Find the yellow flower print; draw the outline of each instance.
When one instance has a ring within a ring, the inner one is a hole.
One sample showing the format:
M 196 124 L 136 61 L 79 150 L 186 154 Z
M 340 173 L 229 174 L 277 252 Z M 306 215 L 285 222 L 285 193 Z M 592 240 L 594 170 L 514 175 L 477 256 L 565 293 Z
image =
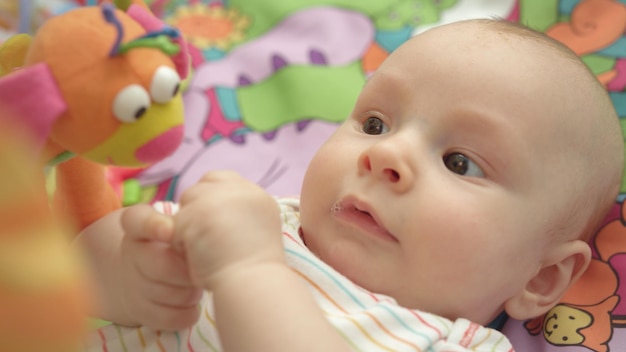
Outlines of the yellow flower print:
M 226 9 L 221 5 L 208 5 L 200 3 L 187 6 L 179 6 L 173 15 L 167 19 L 167 23 L 181 30 L 187 40 L 200 49 L 204 49 L 215 48 L 223 50 L 228 50 L 235 44 L 242 41 L 245 37 L 244 32 L 250 23 L 249 18 L 241 14 L 235 9 Z

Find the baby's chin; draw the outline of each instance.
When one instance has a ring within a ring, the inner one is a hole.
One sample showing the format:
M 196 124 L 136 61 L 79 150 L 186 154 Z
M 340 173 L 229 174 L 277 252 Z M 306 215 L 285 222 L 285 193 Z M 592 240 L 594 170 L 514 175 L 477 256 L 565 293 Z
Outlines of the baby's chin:
M 317 257 L 336 271 L 356 284 L 366 289 L 371 291 L 368 287 L 368 283 L 363 281 L 359 278 L 366 275 L 356 268 L 359 266 L 355 264 L 353 253 L 360 257 L 360 253 L 354 253 L 353 249 L 334 243 L 329 245 L 320 240 L 320 238 L 301 228 L 300 231 L 300 237 L 307 248 Z

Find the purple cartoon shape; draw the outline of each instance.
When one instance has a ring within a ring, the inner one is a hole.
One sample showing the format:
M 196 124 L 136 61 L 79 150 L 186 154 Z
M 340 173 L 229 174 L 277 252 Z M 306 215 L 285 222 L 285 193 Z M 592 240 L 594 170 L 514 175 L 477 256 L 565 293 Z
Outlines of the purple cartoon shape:
M 375 30 L 369 18 L 362 13 L 333 7 L 317 7 L 297 11 L 264 35 L 231 51 L 226 57 L 220 60 L 207 62 L 198 67 L 191 85 L 196 88 L 205 89 L 216 86 L 235 88 L 241 85 L 246 85 L 263 80 L 285 65 L 317 65 L 324 64 L 330 66 L 349 64 L 360 59 L 373 42 Z
M 227 139 L 218 140 L 195 153 L 193 157 L 185 156 L 188 163 L 179 176 L 174 195 L 176 201 L 180 196 L 181 192 L 198 181 L 201 176 L 208 171 L 225 169 L 237 171 L 244 177 L 260 185 L 273 195 L 282 196 L 299 194 L 302 180 L 307 166 L 316 151 L 321 145 L 337 128 L 337 124 L 328 122 L 315 120 L 308 123 L 304 129 L 296 123 L 286 125 L 276 131 L 273 139 L 269 140 L 261 133 L 248 133 L 244 144 L 237 144 Z M 165 181 L 165 179 L 158 180 L 153 173 L 147 172 L 138 177 L 143 184 Z M 158 176 L 165 176 L 164 172 Z

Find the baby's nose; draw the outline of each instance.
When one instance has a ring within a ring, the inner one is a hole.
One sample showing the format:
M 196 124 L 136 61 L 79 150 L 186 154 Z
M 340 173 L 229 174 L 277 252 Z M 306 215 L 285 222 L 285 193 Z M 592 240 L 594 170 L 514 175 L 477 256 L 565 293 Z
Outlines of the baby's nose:
M 394 145 L 385 143 L 378 143 L 371 146 L 363 152 L 359 159 L 359 173 L 364 175 L 367 174 L 375 178 L 380 182 L 384 182 L 393 187 L 394 191 L 403 192 L 411 188 L 414 181 L 414 171 L 410 165 L 410 161 L 406 155 L 398 148 L 394 148 Z

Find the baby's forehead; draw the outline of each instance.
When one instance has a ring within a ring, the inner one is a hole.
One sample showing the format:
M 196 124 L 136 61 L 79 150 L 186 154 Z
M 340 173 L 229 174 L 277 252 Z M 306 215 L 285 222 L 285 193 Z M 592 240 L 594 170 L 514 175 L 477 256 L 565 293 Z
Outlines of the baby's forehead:
M 472 90 L 494 91 L 493 100 L 479 100 L 483 104 L 498 104 L 503 112 L 510 111 L 512 118 L 518 118 L 524 132 L 531 139 L 542 139 L 554 144 L 568 136 L 584 135 L 589 118 L 580 115 L 584 111 L 589 111 L 592 104 L 587 102 L 597 88 L 593 76 L 575 54 L 545 35 L 523 27 L 492 21 L 474 21 L 441 26 L 425 32 L 411 39 L 390 56 L 389 62 L 370 78 L 371 82 L 379 75 L 389 75 L 411 87 L 417 87 L 424 84 L 440 90 L 442 94 L 463 89 L 468 92 Z M 461 92 L 450 98 L 471 99 L 469 93 L 465 95 Z M 557 132 L 567 130 L 572 134 Z

